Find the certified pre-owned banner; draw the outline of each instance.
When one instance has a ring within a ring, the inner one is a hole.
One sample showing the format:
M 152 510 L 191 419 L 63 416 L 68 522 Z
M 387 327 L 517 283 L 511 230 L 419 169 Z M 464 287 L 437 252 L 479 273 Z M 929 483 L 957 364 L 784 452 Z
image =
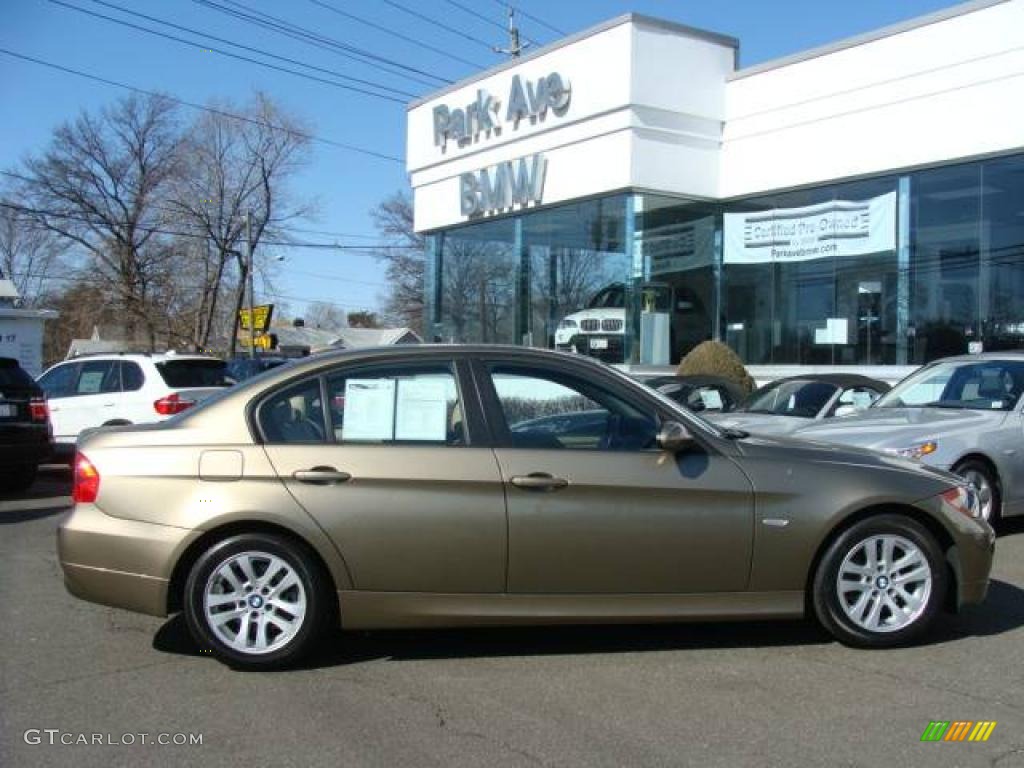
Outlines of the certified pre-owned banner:
M 743 264 L 802 261 L 835 256 L 852 256 L 893 250 L 895 245 L 896 194 L 892 192 L 862 201 L 837 200 L 806 207 L 724 215 L 724 238 L 723 259 L 725 263 Z

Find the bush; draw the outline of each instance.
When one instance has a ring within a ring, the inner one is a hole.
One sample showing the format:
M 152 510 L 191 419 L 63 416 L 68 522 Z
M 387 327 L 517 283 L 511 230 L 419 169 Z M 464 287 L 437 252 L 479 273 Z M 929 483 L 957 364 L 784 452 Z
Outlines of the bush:
M 754 390 L 755 383 L 736 353 L 724 343 L 717 341 L 705 341 L 692 349 L 681 361 L 677 369 L 677 375 L 709 375 L 718 376 L 734 382 L 748 395 Z

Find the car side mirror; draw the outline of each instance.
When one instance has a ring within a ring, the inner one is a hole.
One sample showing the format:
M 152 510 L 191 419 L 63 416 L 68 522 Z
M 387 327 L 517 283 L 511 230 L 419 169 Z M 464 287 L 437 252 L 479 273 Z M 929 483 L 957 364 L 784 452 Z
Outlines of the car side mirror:
M 682 423 L 674 421 L 666 421 L 662 425 L 657 437 L 657 445 L 663 450 L 673 452 L 679 452 L 688 448 L 693 445 L 694 439 L 689 430 Z

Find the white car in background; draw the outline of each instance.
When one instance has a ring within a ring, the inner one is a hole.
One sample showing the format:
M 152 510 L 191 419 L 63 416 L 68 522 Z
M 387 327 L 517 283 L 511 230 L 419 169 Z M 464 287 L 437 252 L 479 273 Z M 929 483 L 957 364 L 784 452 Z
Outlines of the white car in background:
M 225 361 L 213 357 L 183 354 L 127 354 L 110 353 L 84 356 L 56 364 L 43 373 L 37 381 L 47 396 L 52 427 L 59 455 L 67 455 L 82 431 L 93 427 L 149 423 L 163 420 L 190 407 L 199 401 L 233 383 L 227 374 Z
M 561 320 L 555 332 L 555 349 L 569 351 L 592 356 L 607 362 L 623 362 L 625 314 L 625 286 L 620 283 L 614 283 L 599 291 L 588 303 L 587 308 L 568 315 Z

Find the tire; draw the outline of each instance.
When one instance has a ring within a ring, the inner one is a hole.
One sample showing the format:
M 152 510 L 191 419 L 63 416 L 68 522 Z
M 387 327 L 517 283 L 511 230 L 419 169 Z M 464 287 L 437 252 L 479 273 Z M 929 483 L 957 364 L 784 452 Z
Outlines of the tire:
M 857 647 L 883 648 L 904 645 L 920 637 L 934 621 L 944 603 L 948 582 L 947 568 L 941 549 L 932 534 L 917 522 L 903 515 L 885 514 L 863 520 L 843 531 L 827 549 L 815 574 L 812 597 L 815 614 L 823 626 L 842 643 Z M 910 558 L 902 567 L 892 568 L 891 563 Z
M 290 667 L 313 651 L 335 615 L 335 599 L 330 578 L 305 547 L 287 538 L 271 534 L 254 533 L 237 535 L 216 543 L 200 555 L 190 571 L 185 587 L 184 612 L 187 625 L 198 646 L 236 669 L 264 670 Z
M 37 474 L 38 468 L 36 464 L 31 464 L 13 468 L 0 475 L 0 490 L 7 492 L 22 492 L 27 490 L 34 484 Z
M 998 477 L 987 463 L 978 459 L 967 459 L 953 466 L 952 471 L 972 483 L 978 492 L 979 502 L 982 508 L 982 518 L 991 525 L 995 525 L 1001 519 L 1001 490 Z

